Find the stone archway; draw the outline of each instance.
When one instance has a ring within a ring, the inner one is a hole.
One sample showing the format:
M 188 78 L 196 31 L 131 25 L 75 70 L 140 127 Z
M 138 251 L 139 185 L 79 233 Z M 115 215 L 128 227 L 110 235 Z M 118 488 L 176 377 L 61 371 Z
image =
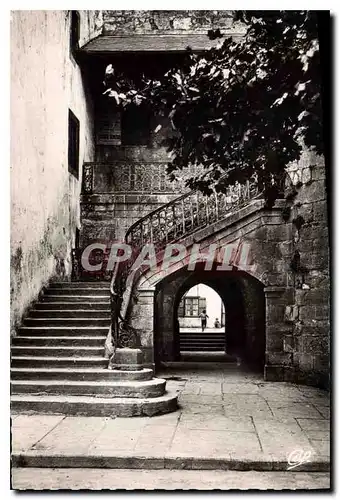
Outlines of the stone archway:
M 238 357 L 248 364 L 263 370 L 265 354 L 265 304 L 263 286 L 254 278 L 241 271 L 192 271 L 182 270 L 162 280 L 156 287 L 155 292 L 154 315 L 155 320 L 154 329 L 154 358 L 157 366 L 163 361 L 176 361 L 180 360 L 179 337 L 179 330 L 177 320 L 178 305 L 183 294 L 193 286 L 200 283 L 207 285 L 217 292 L 223 302 L 226 313 L 226 337 L 227 353 Z
M 244 354 L 248 363 L 253 363 L 264 368 L 264 376 L 266 380 L 280 381 L 278 380 L 294 381 L 296 377 L 296 361 L 294 357 L 294 320 L 297 311 L 291 306 L 294 302 L 294 282 L 290 269 L 289 252 L 292 236 L 292 228 L 290 223 L 283 225 L 281 213 L 282 206 L 279 202 L 270 210 L 265 209 L 261 200 L 256 201 L 221 222 L 187 237 L 181 242 L 188 251 L 186 257 L 165 269 L 153 268 L 141 273 L 136 279 L 136 299 L 131 307 L 130 320 L 140 337 L 145 367 L 153 367 L 161 360 L 176 360 L 178 350 L 173 338 L 173 300 L 188 274 L 189 255 L 195 243 L 200 245 L 200 252 L 204 253 L 212 245 L 216 245 L 214 265 L 220 265 L 222 261 L 220 257 L 222 251 L 229 245 L 240 245 L 250 248 L 249 266 L 239 266 L 237 271 L 219 271 L 219 280 L 234 275 L 238 277 L 237 286 L 246 309 L 244 329 L 247 349 Z M 199 261 L 192 274 L 198 275 L 199 269 Z M 257 317 L 256 313 L 259 308 L 262 312 L 262 318 Z M 162 291 L 166 283 L 168 294 Z M 205 272 L 205 279 L 209 276 L 209 272 Z

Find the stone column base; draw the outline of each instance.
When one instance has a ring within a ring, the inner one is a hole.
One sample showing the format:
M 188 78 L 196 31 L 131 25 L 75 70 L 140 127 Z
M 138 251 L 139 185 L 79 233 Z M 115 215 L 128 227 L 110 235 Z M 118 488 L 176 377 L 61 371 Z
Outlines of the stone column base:
M 141 349 L 125 348 L 117 348 L 114 357 L 112 365 L 112 369 L 127 370 L 143 370 L 143 353 Z

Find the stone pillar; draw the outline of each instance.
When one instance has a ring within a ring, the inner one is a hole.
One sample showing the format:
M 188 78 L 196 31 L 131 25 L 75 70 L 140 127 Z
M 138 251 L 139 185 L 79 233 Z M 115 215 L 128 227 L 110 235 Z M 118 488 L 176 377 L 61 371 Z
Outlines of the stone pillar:
M 141 343 L 141 348 L 143 352 L 144 359 L 143 362 L 145 367 L 152 368 L 154 369 L 154 306 L 155 288 L 149 288 L 147 289 L 139 289 L 136 295 L 136 299 L 132 299 L 131 324 L 138 332 Z
M 287 304 L 291 303 L 291 298 L 293 294 L 293 290 L 289 288 L 276 286 L 269 286 L 264 288 L 266 307 L 266 346 L 264 376 L 265 380 L 270 381 L 282 381 L 286 379 L 286 373 L 290 371 L 293 363 L 293 346 L 289 345 L 289 341 L 292 337 L 292 328 L 291 324 L 286 322 L 285 317 Z

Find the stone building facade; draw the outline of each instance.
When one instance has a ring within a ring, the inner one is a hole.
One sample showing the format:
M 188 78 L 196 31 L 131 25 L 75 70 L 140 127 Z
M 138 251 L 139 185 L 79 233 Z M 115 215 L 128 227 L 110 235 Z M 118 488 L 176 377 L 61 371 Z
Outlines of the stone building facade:
M 103 97 L 102 81 L 106 65 L 111 63 L 119 70 L 132 74 L 143 72 L 155 76 L 180 60 L 187 46 L 200 52 L 214 43 L 205 36 L 208 29 L 217 29 L 236 38 L 243 35 L 242 26 L 233 26 L 230 11 L 79 11 L 76 15 L 62 10 L 12 13 L 11 178 L 12 218 L 11 252 L 12 264 L 11 286 L 13 335 L 25 311 L 49 280 L 71 279 L 71 248 L 84 247 L 92 242 L 121 240 L 130 226 L 153 210 L 173 200 L 186 190 L 182 176 L 170 183 L 165 171 L 169 156 L 161 141 L 172 130 L 164 119 L 161 134 L 153 132 L 161 120 L 154 116 L 118 114 Z M 224 301 L 229 329 L 234 329 L 234 347 L 251 363 L 260 365 L 266 379 L 295 381 L 328 387 L 329 371 L 329 260 L 324 160 L 305 152 L 299 165 L 291 166 L 290 177 L 296 195 L 288 202 L 280 200 L 270 212 L 258 201 L 228 219 L 205 229 L 194 237 L 204 245 L 217 241 L 221 247 L 226 243 L 242 241 L 250 244 L 255 265 L 251 272 L 241 272 L 217 277 L 214 273 L 188 272 L 185 259 L 169 276 L 143 275 L 137 285 L 139 299 L 130 312 L 132 325 L 140 332 L 145 366 L 152 366 L 163 360 L 178 360 L 178 338 L 174 318 L 183 292 L 201 281 L 215 289 Z M 79 125 L 78 172 L 70 167 L 70 111 Z M 193 245 L 193 240 L 183 238 L 188 248 Z M 237 335 L 237 325 L 241 325 L 242 333 Z

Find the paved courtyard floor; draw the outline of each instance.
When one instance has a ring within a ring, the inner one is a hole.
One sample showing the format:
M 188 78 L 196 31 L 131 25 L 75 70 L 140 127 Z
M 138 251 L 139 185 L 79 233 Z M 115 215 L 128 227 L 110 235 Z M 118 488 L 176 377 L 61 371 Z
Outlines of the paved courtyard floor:
M 285 383 L 264 382 L 262 376 L 250 372 L 239 366 L 223 363 L 171 363 L 156 375 L 167 379 L 167 389 L 178 392 L 180 408 L 175 413 L 151 417 L 120 418 L 84 417 L 69 417 L 61 415 L 12 415 L 12 452 L 15 467 L 25 466 L 38 467 L 91 467 L 158 469 L 223 469 L 267 471 L 274 470 L 297 472 L 328 472 L 330 459 L 330 402 L 328 392 L 319 389 Z

